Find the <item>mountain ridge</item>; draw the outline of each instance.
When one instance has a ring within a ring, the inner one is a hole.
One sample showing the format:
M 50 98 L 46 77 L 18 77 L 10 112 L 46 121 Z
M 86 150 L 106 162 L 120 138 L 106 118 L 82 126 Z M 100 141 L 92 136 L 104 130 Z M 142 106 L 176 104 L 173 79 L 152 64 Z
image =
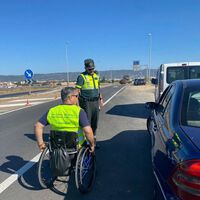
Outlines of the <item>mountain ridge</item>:
M 122 79 L 124 75 L 128 75 L 132 78 L 139 77 L 145 77 L 147 72 L 145 68 L 144 70 L 137 71 L 129 70 L 116 70 L 98 71 L 98 72 L 101 78 L 110 79 Z M 43 74 L 37 73 L 39 74 L 34 74 L 33 79 L 33 80 L 42 81 L 48 81 L 53 80 L 66 81 L 67 79 L 67 72 L 63 72 L 58 73 L 51 73 Z M 0 75 L 0 82 L 14 82 L 23 81 L 26 79 L 24 75 Z M 81 72 L 69 72 L 69 80 L 72 81 L 76 81 L 77 77 Z M 155 76 L 155 74 L 157 70 L 155 69 L 151 69 L 151 73 L 150 71 L 151 76 Z

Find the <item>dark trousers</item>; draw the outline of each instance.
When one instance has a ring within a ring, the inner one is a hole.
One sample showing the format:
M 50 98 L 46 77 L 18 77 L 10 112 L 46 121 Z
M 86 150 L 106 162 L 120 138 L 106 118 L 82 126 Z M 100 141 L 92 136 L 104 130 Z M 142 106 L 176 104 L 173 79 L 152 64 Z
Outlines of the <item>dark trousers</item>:
M 94 133 L 94 135 L 96 135 L 96 131 L 98 123 L 99 115 L 99 103 L 98 99 L 97 101 L 88 101 L 80 99 L 79 98 L 79 103 L 80 107 L 84 109 L 86 113 L 90 123 L 93 131 Z

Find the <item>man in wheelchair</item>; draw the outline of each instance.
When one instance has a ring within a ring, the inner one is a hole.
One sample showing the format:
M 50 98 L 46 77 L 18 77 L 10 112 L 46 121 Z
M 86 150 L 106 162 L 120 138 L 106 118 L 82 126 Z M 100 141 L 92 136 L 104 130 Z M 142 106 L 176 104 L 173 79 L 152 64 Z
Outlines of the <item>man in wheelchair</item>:
M 80 148 L 86 140 L 87 139 L 88 144 L 89 142 L 91 152 L 94 152 L 95 147 L 94 142 L 94 138 L 92 129 L 90 125 L 86 114 L 84 110 L 77 106 L 78 98 L 78 90 L 72 87 L 67 87 L 61 90 L 61 94 L 62 104 L 49 109 L 49 111 L 44 114 L 35 125 L 35 133 L 39 149 L 42 151 L 44 150 L 46 146 L 43 139 L 43 131 L 44 127 L 50 124 L 51 126 L 51 131 L 55 133 L 55 132 L 62 133 L 73 132 L 77 133 L 78 138 L 77 139 L 77 144 Z
M 61 90 L 61 94 L 62 104 L 49 109 L 39 120 L 35 125 L 35 132 L 37 143 L 39 148 L 42 153 L 39 160 L 38 165 L 38 177 L 40 184 L 43 188 L 47 188 L 52 187 L 54 182 L 58 176 L 68 176 L 69 169 L 74 165 L 71 161 L 75 162 L 75 179 L 77 188 L 80 192 L 84 193 L 90 191 L 94 182 L 95 178 L 95 158 L 94 154 L 95 146 L 93 132 L 88 120 L 87 116 L 84 110 L 77 106 L 78 96 L 78 90 L 72 87 L 66 87 Z M 45 143 L 43 139 L 43 130 L 46 125 L 51 125 L 50 139 L 49 143 Z M 50 167 L 50 176 L 47 172 Z M 88 149 L 85 144 L 89 145 Z M 67 174 L 65 173 L 67 170 Z

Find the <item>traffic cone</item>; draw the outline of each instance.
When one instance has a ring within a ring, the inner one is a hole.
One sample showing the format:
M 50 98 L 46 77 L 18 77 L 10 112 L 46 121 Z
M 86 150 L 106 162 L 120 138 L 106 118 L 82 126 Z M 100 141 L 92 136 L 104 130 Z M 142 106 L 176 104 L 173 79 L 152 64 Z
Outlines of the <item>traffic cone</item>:
M 30 106 L 32 104 L 30 104 L 28 99 L 27 98 L 26 106 Z

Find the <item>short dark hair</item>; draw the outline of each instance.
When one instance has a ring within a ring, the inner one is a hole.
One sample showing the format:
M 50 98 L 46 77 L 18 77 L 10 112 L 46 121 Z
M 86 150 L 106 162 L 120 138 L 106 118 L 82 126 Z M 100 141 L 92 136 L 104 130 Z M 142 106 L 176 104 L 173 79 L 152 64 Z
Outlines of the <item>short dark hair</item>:
M 76 88 L 72 87 L 66 87 L 62 89 L 61 92 L 61 97 L 62 101 L 63 101 L 68 98 L 70 94 L 74 92 L 76 90 L 78 90 Z
M 85 68 L 95 68 L 94 61 L 93 59 L 87 58 L 89 59 L 85 59 L 84 62 Z

